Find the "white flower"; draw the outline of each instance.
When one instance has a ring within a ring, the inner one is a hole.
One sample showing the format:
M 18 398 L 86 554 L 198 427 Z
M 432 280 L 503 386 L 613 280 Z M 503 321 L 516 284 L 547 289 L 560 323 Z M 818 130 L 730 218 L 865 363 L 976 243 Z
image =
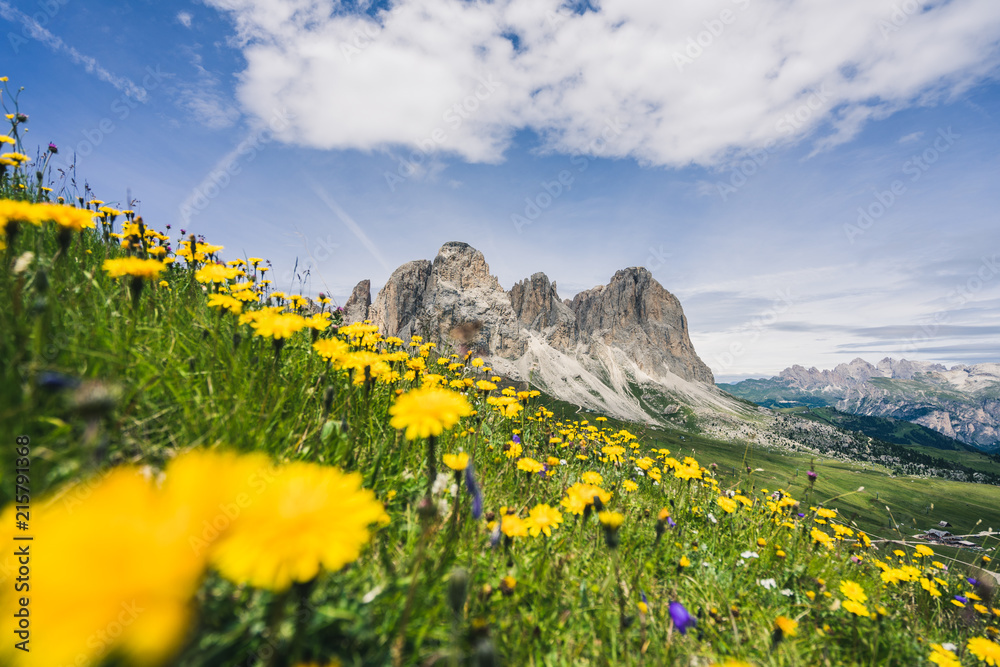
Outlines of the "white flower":
M 776 582 L 774 578 L 769 578 L 765 579 L 758 579 L 757 582 L 758 584 L 768 590 L 776 588 Z
M 957 647 L 955 644 L 951 643 L 943 643 L 942 646 L 944 649 L 952 652 L 956 651 Z
M 790 597 L 794 594 L 792 590 L 787 588 L 781 590 L 780 593 L 785 596 Z
M 746 559 L 749 558 L 758 558 L 759 556 L 757 552 L 748 550 L 741 553 L 741 557 Z
M 448 488 L 453 483 L 453 476 L 448 473 L 440 472 L 435 479 L 431 491 L 432 495 L 438 495 Z
M 744 566 L 745 564 L 745 560 L 741 559 L 737 561 L 737 566 L 740 567 Z
M 708 513 L 707 515 L 709 519 L 713 524 L 717 524 L 718 522 L 717 520 L 712 513 Z

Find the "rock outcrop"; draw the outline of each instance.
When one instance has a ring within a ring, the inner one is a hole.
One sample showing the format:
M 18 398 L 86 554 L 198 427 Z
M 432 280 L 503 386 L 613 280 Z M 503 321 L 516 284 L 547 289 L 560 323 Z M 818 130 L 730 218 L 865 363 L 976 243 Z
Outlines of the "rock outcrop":
M 387 335 L 393 335 L 408 338 L 414 333 L 413 329 L 430 276 L 431 262 L 424 260 L 417 260 L 404 264 L 395 270 L 384 287 L 379 292 L 369 311 L 369 319 Z
M 609 284 L 583 292 L 572 300 L 561 301 L 556 286 L 544 273 L 536 273 L 505 292 L 480 252 L 463 242 L 446 243 L 432 262 L 420 260 L 402 265 L 393 273 L 368 310 L 368 317 L 384 334 L 406 338 L 416 334 L 436 343 L 490 357 L 489 363 L 502 374 L 539 385 L 558 397 L 592 409 L 601 409 L 625 418 L 650 420 L 665 415 L 664 407 L 674 404 L 685 392 L 697 394 L 700 400 L 714 401 L 722 394 L 714 388 L 711 371 L 698 357 L 688 335 L 687 324 L 679 301 L 658 283 L 645 268 L 631 268 L 617 272 Z M 350 301 L 363 304 L 364 280 Z
M 687 322 L 679 301 L 656 281 L 647 269 L 634 267 L 618 271 L 608 285 L 581 292 L 573 299 L 571 308 L 575 315 L 577 336 L 580 342 L 599 341 L 607 346 L 619 348 L 647 374 L 656 378 L 665 370 L 686 380 L 712 384 L 714 380 L 711 370 L 696 354 L 688 333 Z
M 369 318 L 369 312 L 371 305 L 370 280 L 366 279 L 359 282 L 354 288 L 344 307 L 344 323 L 347 324 L 363 321 Z

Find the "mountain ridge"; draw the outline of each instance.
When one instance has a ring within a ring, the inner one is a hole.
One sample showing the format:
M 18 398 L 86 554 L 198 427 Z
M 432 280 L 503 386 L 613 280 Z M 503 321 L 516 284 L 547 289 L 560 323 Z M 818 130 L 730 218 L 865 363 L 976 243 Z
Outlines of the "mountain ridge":
M 540 271 L 505 290 L 490 272 L 483 254 L 467 243 L 446 242 L 433 260 L 419 259 L 399 266 L 372 300 L 369 280 L 359 282 L 345 306 L 345 321 L 370 320 L 385 335 L 405 338 L 416 334 L 434 342 L 452 344 L 457 350 L 487 357 L 492 367 L 509 378 L 538 385 L 557 397 L 590 409 L 606 410 L 615 416 L 646 422 L 656 421 L 649 412 L 668 412 L 677 401 L 730 407 L 736 403 L 716 388 L 711 370 L 696 354 L 680 302 L 642 266 L 618 270 L 607 284 L 581 291 L 571 299 L 560 299 L 556 284 Z
M 828 405 L 846 413 L 903 420 L 921 425 L 984 451 L 1000 451 L 1000 363 L 960 364 L 948 368 L 943 364 L 886 357 L 874 365 L 859 357 L 828 370 L 792 365 L 769 379 L 750 379 L 735 383 L 719 383 L 719 387 L 732 395 L 771 407 L 789 407 L 796 404 L 814 407 Z

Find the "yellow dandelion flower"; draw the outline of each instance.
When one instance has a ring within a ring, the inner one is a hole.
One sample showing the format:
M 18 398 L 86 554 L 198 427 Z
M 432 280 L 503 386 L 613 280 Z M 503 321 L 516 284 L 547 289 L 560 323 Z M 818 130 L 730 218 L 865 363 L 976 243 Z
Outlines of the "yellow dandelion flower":
M 208 298 L 208 306 L 214 308 L 227 311 L 239 315 L 242 311 L 242 302 L 233 297 L 223 294 L 211 294 Z
M 603 483 L 603 477 L 599 473 L 592 471 L 588 471 L 581 474 L 581 481 L 586 484 L 598 486 Z
M 191 606 L 205 566 L 205 556 L 194 553 L 187 542 L 194 526 L 185 513 L 165 502 L 162 495 L 134 468 L 116 468 L 99 481 L 66 489 L 59 502 L 37 502 L 32 509 L 32 526 L 44 539 L 45 549 L 30 547 L 32 582 L 45 582 L 30 589 L 30 624 L 59 636 L 59 641 L 30 643 L 30 653 L 14 649 L 15 640 L 0 643 L 0 664 L 15 665 L 99 664 L 112 651 L 121 651 L 137 664 L 161 663 L 177 648 L 189 626 Z M 0 587 L 0 607 L 12 615 L 19 605 L 14 585 Z M 1 514 L 7 544 L 31 544 L 11 541 L 16 508 L 12 504 Z M 113 562 L 113 576 L 109 576 L 109 556 Z M 119 634 L 111 635 L 108 628 L 116 628 Z
M 167 268 L 165 264 L 157 260 L 129 257 L 120 259 L 109 259 L 104 261 L 102 268 L 112 278 L 127 276 L 146 279 L 154 279 Z
M 557 527 L 563 520 L 561 513 L 547 504 L 537 504 L 529 513 L 527 520 L 529 533 L 533 537 L 537 537 L 541 532 L 550 537 L 552 529 Z
M 251 504 L 243 510 L 238 521 L 212 548 L 211 560 L 221 574 L 232 581 L 275 591 L 285 591 L 292 583 L 309 581 L 319 573 L 321 567 L 335 572 L 359 557 L 362 548 L 370 540 L 369 525 L 389 521 L 382 504 L 371 491 L 361 487 L 361 473 L 344 473 L 335 468 L 304 462 L 292 462 L 277 469 Z
M 529 457 L 525 457 L 518 460 L 517 465 L 518 470 L 524 471 L 530 473 L 538 473 L 545 469 L 543 464 Z
M 870 613 L 866 606 L 853 600 L 847 600 L 843 602 L 842 606 L 844 610 L 861 617 L 870 617 Z
M 453 470 L 460 471 L 465 470 L 468 466 L 470 458 L 468 454 L 464 452 L 461 452 L 456 455 L 450 454 L 443 454 L 443 461 L 445 465 Z
M 623 524 L 625 517 L 621 513 L 612 511 L 603 511 L 598 513 L 598 518 L 602 526 L 612 530 L 616 530 Z
M 868 597 L 861 586 L 855 582 L 851 581 L 843 581 L 839 588 L 840 592 L 847 598 L 859 603 L 863 603 L 867 601 Z
M 313 344 L 313 347 L 320 356 L 328 361 L 334 361 L 339 359 L 350 352 L 350 346 L 345 342 L 339 339 L 333 338 L 320 340 Z
M 255 331 L 255 335 L 266 338 L 272 338 L 276 340 L 286 339 L 306 327 L 305 318 L 299 315 L 288 313 L 275 313 L 271 312 L 263 315 L 251 323 Z
M 724 510 L 727 513 L 732 513 L 736 511 L 737 507 L 737 502 L 734 500 L 725 496 L 718 496 L 716 501 L 720 508 Z
M 519 537 L 524 537 L 528 536 L 528 524 L 522 519 L 516 515 L 511 514 L 502 516 L 501 525 L 501 530 L 508 538 Z
M 452 391 L 433 387 L 428 387 L 413 390 L 398 397 L 388 411 L 393 416 L 389 424 L 395 429 L 405 429 L 405 437 L 410 440 L 440 435 L 444 430 L 451 429 L 461 418 L 472 414 L 472 408 L 465 396 Z
M 775 621 L 775 628 L 780 631 L 784 637 L 793 637 L 797 634 L 798 622 L 784 616 L 778 616 Z
M 981 661 L 992 667 L 1000 666 L 1000 645 L 985 637 L 976 637 L 969 640 L 967 644 L 968 649 L 972 653 Z

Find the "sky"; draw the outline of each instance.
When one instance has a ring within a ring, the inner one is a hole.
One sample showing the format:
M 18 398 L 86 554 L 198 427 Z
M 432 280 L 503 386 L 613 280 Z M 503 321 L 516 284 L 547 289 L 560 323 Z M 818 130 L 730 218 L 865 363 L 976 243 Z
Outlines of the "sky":
M 130 202 L 154 228 L 191 231 L 226 247 L 225 257 L 267 256 L 279 289 L 313 295 L 323 290 L 342 303 L 358 280 L 368 278 L 375 294 L 396 267 L 414 259 L 433 259 L 442 244 L 459 239 L 481 250 L 505 289 L 541 270 L 557 283 L 561 298 L 604 283 L 621 267 L 643 266 L 682 302 L 696 350 L 720 381 L 770 376 L 793 364 L 826 368 L 861 357 L 874 363 L 887 356 L 959 365 L 1000 361 L 1000 9 L 996 0 L 614 0 L 569 4 L 556 0 L 359 0 L 213 0 L 169 2 L 126 0 L 0 0 L 0 75 L 11 77 L 3 101 L 30 115 L 28 146 L 56 144 L 54 187 L 72 196 L 87 183 L 99 198 L 124 207 Z

